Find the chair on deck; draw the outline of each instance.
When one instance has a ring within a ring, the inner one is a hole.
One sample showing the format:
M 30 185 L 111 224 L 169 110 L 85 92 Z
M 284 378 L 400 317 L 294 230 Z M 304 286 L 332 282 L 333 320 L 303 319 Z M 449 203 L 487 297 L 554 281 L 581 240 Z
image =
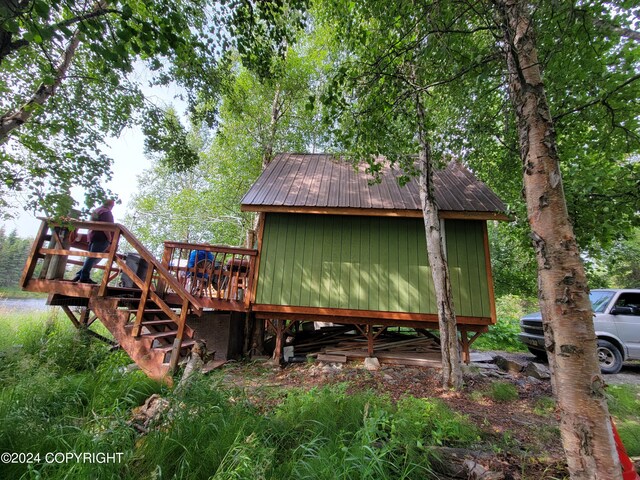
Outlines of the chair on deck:
M 243 258 L 233 258 L 228 260 L 225 267 L 225 275 L 222 282 L 222 289 L 227 291 L 226 292 L 225 298 L 232 300 L 243 300 L 244 295 L 244 291 L 247 287 L 247 282 L 249 267 L 249 262 Z

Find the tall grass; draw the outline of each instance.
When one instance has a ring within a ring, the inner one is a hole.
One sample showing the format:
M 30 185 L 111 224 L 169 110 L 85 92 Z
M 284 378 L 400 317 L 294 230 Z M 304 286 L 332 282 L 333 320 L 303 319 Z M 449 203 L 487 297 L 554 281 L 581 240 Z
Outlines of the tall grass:
M 121 463 L 86 463 L 74 461 L 60 463 L 0 464 L 0 478 L 95 479 L 328 479 L 414 479 L 433 478 L 432 457 L 429 452 L 429 445 L 465 446 L 478 441 L 478 431 L 465 418 L 450 411 L 441 402 L 425 399 L 407 399 L 394 406 L 389 399 L 367 391 L 348 394 L 346 385 L 288 392 L 284 400 L 265 415 L 253 406 L 241 390 L 226 390 L 210 377 L 197 376 L 184 390 L 171 391 L 148 379 L 139 371 L 129 372 L 122 367 L 131 361 L 121 352 L 111 352 L 108 346 L 75 330 L 67 320 L 44 314 L 36 318 L 13 316 L 0 319 L 1 351 L 0 376 L 0 452 L 29 452 L 44 457 L 48 452 L 75 453 L 123 453 Z M 170 401 L 171 408 L 162 414 L 146 435 L 141 435 L 130 423 L 133 407 L 140 406 L 151 393 L 160 393 Z
M 629 456 L 640 456 L 640 387 L 631 385 L 612 385 L 608 387 L 607 393 L 609 410 L 613 417 L 621 439 Z
M 131 452 L 135 445 L 135 432 L 127 423 L 131 408 L 141 404 L 151 393 L 160 391 L 160 385 L 147 379 L 141 372 L 123 373 L 121 367 L 131 362 L 122 352 L 111 353 L 106 345 L 74 329 L 68 320 L 60 319 L 54 311 L 43 314 L 22 315 L 4 314 L 0 319 L 0 351 L 3 358 L 0 364 L 0 451 L 40 454 L 41 458 L 51 452 L 105 452 Z M 119 467 L 112 464 L 64 463 L 0 464 L 0 478 L 113 478 Z

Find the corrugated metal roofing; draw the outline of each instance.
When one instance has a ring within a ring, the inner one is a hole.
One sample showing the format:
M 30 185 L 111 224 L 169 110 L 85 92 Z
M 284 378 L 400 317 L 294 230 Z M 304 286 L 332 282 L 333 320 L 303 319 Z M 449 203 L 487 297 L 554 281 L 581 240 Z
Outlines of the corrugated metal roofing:
M 381 183 L 369 184 L 373 177 L 365 172 L 366 164 L 360 164 L 356 171 L 352 164 L 330 154 L 301 154 L 283 153 L 276 156 L 243 198 L 242 203 L 243 210 L 261 210 L 268 211 L 270 207 L 281 207 L 327 209 L 341 208 L 395 210 L 421 210 L 417 178 L 413 178 L 403 187 L 398 183 L 399 171 L 386 165 L 382 168 Z M 434 180 L 436 200 L 441 211 L 503 213 L 507 210 L 504 204 L 485 184 L 481 182 L 464 166 L 452 160 L 443 170 L 435 171 Z

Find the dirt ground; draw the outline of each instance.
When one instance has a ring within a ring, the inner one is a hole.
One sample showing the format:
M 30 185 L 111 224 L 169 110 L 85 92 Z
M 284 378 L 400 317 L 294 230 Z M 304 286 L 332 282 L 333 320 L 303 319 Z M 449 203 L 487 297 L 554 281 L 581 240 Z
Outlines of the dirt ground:
M 494 472 L 501 472 L 505 480 L 542 479 L 559 479 L 568 478 L 559 432 L 557 415 L 551 404 L 552 391 L 550 382 L 483 368 L 473 367 L 466 370 L 464 390 L 456 392 L 443 389 L 440 384 L 440 370 L 432 368 L 383 365 L 376 371 L 368 371 L 360 361 L 343 364 L 331 364 L 320 362 L 290 364 L 283 367 L 272 366 L 267 363 L 229 363 L 223 367 L 223 382 L 229 386 L 242 388 L 247 396 L 260 408 L 267 410 L 278 402 L 289 388 L 308 388 L 346 382 L 353 391 L 371 389 L 397 400 L 404 395 L 419 397 L 439 398 L 456 411 L 465 414 L 485 432 L 486 444 L 479 447 L 493 454 L 484 467 Z M 518 390 L 518 399 L 507 402 L 496 402 L 486 395 L 492 383 L 499 380 L 512 383 Z M 640 362 L 627 364 L 619 374 L 604 376 L 609 384 L 627 383 L 640 384 Z M 499 354 L 532 360 L 533 356 L 526 354 Z
M 309 389 L 313 387 L 348 382 L 351 390 L 373 389 L 396 400 L 405 395 L 421 397 L 439 398 L 456 411 L 466 415 L 484 431 L 487 444 L 479 447 L 492 453 L 491 459 L 483 466 L 494 472 L 502 472 L 504 479 L 557 479 L 568 478 L 559 432 L 557 413 L 549 406 L 552 393 L 550 382 L 528 378 L 520 375 L 473 367 L 467 370 L 464 389 L 458 393 L 441 388 L 439 370 L 433 368 L 384 365 L 377 371 L 366 371 L 362 362 L 349 362 L 345 364 L 328 364 L 321 362 L 292 364 L 280 367 L 262 363 L 230 363 L 223 367 L 224 383 L 231 387 L 239 387 L 261 408 L 267 410 L 276 404 L 289 388 Z M 506 402 L 496 402 L 486 395 L 492 383 L 498 380 L 510 382 L 518 389 L 518 400 Z M 609 384 L 627 383 L 640 384 L 640 362 L 625 365 L 619 374 L 605 376 Z M 534 358 L 527 354 L 506 354 L 530 360 Z

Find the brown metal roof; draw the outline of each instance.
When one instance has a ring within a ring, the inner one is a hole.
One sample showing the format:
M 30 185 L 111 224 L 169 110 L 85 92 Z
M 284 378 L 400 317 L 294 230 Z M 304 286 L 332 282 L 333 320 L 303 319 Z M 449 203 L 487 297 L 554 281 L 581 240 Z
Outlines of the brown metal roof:
M 330 154 L 301 154 L 283 153 L 276 156 L 243 198 L 242 209 L 249 211 L 308 211 L 318 213 L 339 213 L 339 209 L 349 209 L 349 213 L 358 214 L 354 210 L 377 210 L 382 216 L 393 211 L 396 216 L 411 215 L 421 210 L 417 178 L 413 178 L 403 187 L 398 183 L 399 171 L 386 165 L 382 167 L 381 183 L 369 184 L 373 177 L 365 172 L 366 164 L 360 164 L 356 171 L 352 164 Z M 506 207 L 493 191 L 480 181 L 463 165 L 452 160 L 443 170 L 435 171 L 435 197 L 441 212 L 474 212 L 478 214 L 486 214 L 486 218 L 505 218 Z

